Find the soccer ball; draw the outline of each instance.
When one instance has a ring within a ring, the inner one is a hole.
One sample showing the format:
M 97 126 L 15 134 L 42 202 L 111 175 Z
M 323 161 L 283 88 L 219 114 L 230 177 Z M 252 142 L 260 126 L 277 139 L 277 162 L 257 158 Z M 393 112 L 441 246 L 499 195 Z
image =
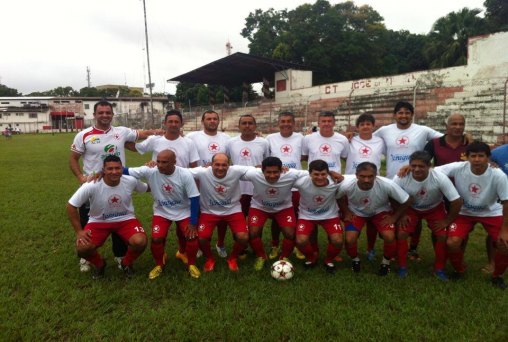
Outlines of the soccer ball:
M 292 278 L 294 274 L 295 269 L 294 267 L 289 261 L 279 260 L 274 263 L 271 267 L 271 274 L 274 279 L 281 281 L 288 280 Z

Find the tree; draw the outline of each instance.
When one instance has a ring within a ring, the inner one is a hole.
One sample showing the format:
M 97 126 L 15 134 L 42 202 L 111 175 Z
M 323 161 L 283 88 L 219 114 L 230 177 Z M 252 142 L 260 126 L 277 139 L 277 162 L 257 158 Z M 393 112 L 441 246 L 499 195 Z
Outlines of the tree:
M 486 0 L 484 3 L 484 7 L 486 8 L 485 15 L 490 32 L 508 31 L 508 2 L 505 0 Z
M 0 97 L 11 97 L 22 96 L 22 94 L 17 91 L 19 90 L 12 88 L 10 88 L 2 84 L 0 84 Z
M 62 97 L 79 96 L 80 93 L 69 86 L 63 87 L 60 86 L 51 90 L 40 92 L 33 92 L 28 95 L 29 96 L 49 96 Z

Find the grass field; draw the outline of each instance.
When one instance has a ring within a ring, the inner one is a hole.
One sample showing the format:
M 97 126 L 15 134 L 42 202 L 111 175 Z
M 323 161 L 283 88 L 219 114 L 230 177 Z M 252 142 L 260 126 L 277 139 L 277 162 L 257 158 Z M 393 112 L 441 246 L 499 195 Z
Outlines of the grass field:
M 218 260 L 216 272 L 192 280 L 174 256 L 176 249 L 174 230 L 170 235 L 169 251 L 172 257 L 164 275 L 155 281 L 149 281 L 146 276 L 153 264 L 148 248 L 136 263 L 137 277 L 127 281 L 119 270 L 114 267 L 109 243 L 100 250 L 109 262 L 105 279 L 93 282 L 88 273 L 80 273 L 74 250 L 74 234 L 65 214 L 65 203 L 79 185 L 68 168 L 68 156 L 73 134 L 56 135 L 22 135 L 0 140 L 0 258 L 0 341 L 33 340 L 157 340 L 307 341 L 332 340 L 351 341 L 508 341 L 508 293 L 492 287 L 480 270 L 486 262 L 483 230 L 478 229 L 472 234 L 466 257 L 468 268 L 467 279 L 457 282 L 442 283 L 431 276 L 432 256 L 428 231 L 424 233 L 420 249 L 423 259 L 420 263 L 409 263 L 410 275 L 402 281 L 394 272 L 384 279 L 375 275 L 379 260 L 372 264 L 363 259 L 363 272 L 355 276 L 349 269 L 349 262 L 343 250 L 344 259 L 335 275 L 329 275 L 321 268 L 306 271 L 298 260 L 293 261 L 297 269 L 295 278 L 282 284 L 270 278 L 268 270 L 258 273 L 252 270 L 254 257 L 241 262 L 239 274 L 230 274 L 224 260 Z M 136 195 L 135 204 L 138 216 L 148 231 L 151 217 L 151 199 L 148 194 Z M 129 153 L 127 159 L 130 166 L 138 166 L 148 158 Z M 377 255 L 381 254 L 382 243 L 377 241 Z M 364 251 L 365 242 L 363 238 L 359 245 Z

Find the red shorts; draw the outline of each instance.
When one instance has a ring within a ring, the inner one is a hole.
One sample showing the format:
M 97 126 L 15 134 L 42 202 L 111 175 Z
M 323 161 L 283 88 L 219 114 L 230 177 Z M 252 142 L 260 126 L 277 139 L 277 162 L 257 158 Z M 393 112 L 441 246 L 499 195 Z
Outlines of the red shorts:
M 296 235 L 311 235 L 315 228 L 318 224 L 322 226 L 329 236 L 336 233 L 343 234 L 343 229 L 340 223 L 339 217 L 329 219 L 323 220 L 314 220 L 298 219 L 297 227 L 296 231 Z
M 346 231 L 355 231 L 360 232 L 367 221 L 373 224 L 378 232 L 391 231 L 395 231 L 395 225 L 390 225 L 384 226 L 380 223 L 386 216 L 391 214 L 391 212 L 382 212 L 370 217 L 362 217 L 354 215 L 352 221 L 344 221 Z
M 154 215 L 152 221 L 152 238 L 160 238 L 164 239 L 166 238 L 171 225 L 174 222 L 176 223 L 178 229 L 187 237 L 188 233 L 187 229 L 188 223 L 189 225 L 190 218 L 186 218 L 179 221 L 174 221 L 168 219 L 160 216 Z
M 291 207 L 282 210 L 276 213 L 268 213 L 259 209 L 254 208 L 250 208 L 249 213 L 249 226 L 256 227 L 263 227 L 267 219 L 271 218 L 276 221 L 279 227 L 283 227 L 296 228 L 296 220 L 293 208 Z
M 409 208 L 406 213 L 409 219 L 408 226 L 404 230 L 405 232 L 412 233 L 415 231 L 418 222 L 423 219 L 427 221 L 427 224 L 435 236 L 442 236 L 447 235 L 447 229 L 437 230 L 435 228 L 435 222 L 441 220 L 445 219 L 447 215 L 444 203 L 442 203 L 435 207 L 426 211 L 419 211 L 412 208 Z
M 208 239 L 212 237 L 214 227 L 221 222 L 223 222 L 229 225 L 233 234 L 242 233 L 248 233 L 248 228 L 245 219 L 242 212 L 239 212 L 228 215 L 221 216 L 212 214 L 204 213 L 200 215 L 198 227 L 198 237 L 201 239 Z
M 465 239 L 469 233 L 473 230 L 475 224 L 478 223 L 482 224 L 484 228 L 491 237 L 495 242 L 497 240 L 500 232 L 503 220 L 503 216 L 487 217 L 479 217 L 459 215 L 449 227 L 448 230 L 448 236 L 453 237 L 457 237 Z
M 132 236 L 140 233 L 146 235 L 144 230 L 140 222 L 136 219 L 129 219 L 129 220 L 118 222 L 90 222 L 84 226 L 84 230 L 90 231 L 90 237 L 94 246 L 99 247 L 103 245 L 109 235 L 114 232 L 118 235 L 127 243 Z

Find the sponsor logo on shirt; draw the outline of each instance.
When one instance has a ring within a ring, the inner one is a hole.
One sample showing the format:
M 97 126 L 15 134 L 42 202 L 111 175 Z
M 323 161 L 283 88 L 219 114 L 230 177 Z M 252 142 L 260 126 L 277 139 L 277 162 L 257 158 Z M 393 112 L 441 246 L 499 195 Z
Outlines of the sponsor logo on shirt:
M 289 163 L 283 163 L 283 167 L 284 166 L 291 169 L 291 168 L 295 169 L 296 167 L 296 163 L 292 162 L 287 162 Z
M 104 214 L 102 216 L 104 221 L 110 218 L 113 218 L 127 215 L 129 213 L 126 211 L 122 212 L 118 212 L 116 213 Z
M 396 162 L 404 162 L 409 161 L 410 155 L 404 154 L 390 154 L 391 161 Z
M 97 136 L 92 136 L 89 141 L 92 144 L 99 144 L 100 142 L 100 138 Z
M 262 205 L 269 208 L 276 208 L 280 206 L 284 203 L 283 201 L 275 202 L 270 202 L 263 200 L 261 201 Z

